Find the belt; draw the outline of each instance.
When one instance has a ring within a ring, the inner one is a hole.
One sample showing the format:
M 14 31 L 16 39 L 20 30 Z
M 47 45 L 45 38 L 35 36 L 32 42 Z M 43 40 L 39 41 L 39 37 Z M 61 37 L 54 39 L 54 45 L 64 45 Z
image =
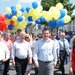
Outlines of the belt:
M 39 60 L 39 61 L 45 63 L 49 63 L 53 61 L 43 61 Z

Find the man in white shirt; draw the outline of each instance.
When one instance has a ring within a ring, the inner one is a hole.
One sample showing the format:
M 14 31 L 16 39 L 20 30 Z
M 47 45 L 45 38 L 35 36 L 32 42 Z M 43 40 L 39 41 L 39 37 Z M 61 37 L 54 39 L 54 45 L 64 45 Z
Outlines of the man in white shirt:
M 50 33 L 49 29 L 45 28 L 42 32 L 42 34 L 43 38 L 37 41 L 34 47 L 34 52 L 33 57 L 35 65 L 36 68 L 37 66 L 38 70 L 38 75 L 53 75 L 54 71 L 54 66 L 56 65 L 57 61 L 57 55 L 56 48 L 54 44 L 53 40 L 50 39 L 49 36 L 50 38 Z
M 14 42 L 12 49 L 12 54 L 13 64 L 15 65 L 16 69 L 17 75 L 24 75 L 28 62 L 30 65 L 32 62 L 32 53 L 29 43 L 25 41 L 25 34 L 26 36 L 25 32 L 21 32 L 19 36 L 20 38 L 20 39 Z M 15 60 L 14 61 L 14 59 L 15 59 Z
M 5 66 L 4 62 L 8 60 L 10 56 L 10 53 L 7 46 L 4 42 L 3 40 L 2 42 L 2 32 L 0 32 L 0 75 L 3 75 L 4 69 L 4 64 Z

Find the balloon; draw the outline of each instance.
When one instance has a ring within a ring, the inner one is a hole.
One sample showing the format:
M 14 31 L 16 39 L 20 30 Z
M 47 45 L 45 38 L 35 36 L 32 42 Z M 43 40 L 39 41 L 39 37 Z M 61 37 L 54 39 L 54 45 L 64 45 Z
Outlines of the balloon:
M 7 7 L 6 9 L 6 13 L 10 14 L 11 12 L 11 8 Z
M 19 4 L 17 4 L 16 7 L 17 11 L 21 9 L 21 5 Z
M 14 9 L 16 9 L 16 7 L 12 6 L 11 5 L 11 10 Z
M 4 21 L 6 19 L 5 15 L 0 14 L 0 20 Z
M 11 19 L 12 18 L 12 14 L 6 14 L 6 18 Z
M 16 29 L 12 30 L 10 30 L 11 33 L 15 33 L 16 31 Z
M 21 22 L 23 19 L 22 15 L 21 17 L 20 15 L 17 20 L 19 21 L 17 22 Z
M 57 26 L 64 26 L 64 24 L 65 24 L 63 19 L 58 19 L 57 22 Z
M 13 30 L 14 28 L 14 26 L 13 25 L 9 25 L 8 28 L 9 30 Z
M 67 16 L 67 10 L 66 9 L 62 9 L 61 11 L 60 9 L 60 18 L 63 18 L 66 14 Z
M 53 21 L 48 22 L 48 26 L 52 28 L 56 27 L 56 20 L 51 20 Z
M 41 23 L 40 19 L 38 19 L 34 22 L 36 22 L 36 24 L 40 24 Z
M 32 16 L 29 16 L 28 19 L 28 21 L 33 21 L 32 18 Z
M 41 5 L 37 7 L 36 10 L 42 12 L 43 11 L 43 7 Z
M 28 13 L 30 9 L 30 7 L 27 7 L 26 10 Z
M 23 30 L 26 26 L 27 24 L 27 22 L 25 21 L 23 21 L 19 23 L 19 28 Z
M 12 20 L 15 21 L 17 20 L 17 16 L 12 16 Z
M 22 7 L 20 11 L 24 12 L 26 10 Z
M 32 6 L 35 10 L 38 6 L 38 3 L 37 2 L 33 2 L 32 5 Z
M 9 19 L 7 19 L 4 21 L 6 25 L 9 25 L 11 20 Z
M 65 23 L 67 23 L 71 21 L 71 17 L 68 15 L 66 15 L 63 19 Z
M 12 14 L 15 15 L 17 14 L 17 10 L 16 9 L 12 9 Z
M 26 12 L 24 12 L 24 17 L 27 18 L 28 18 L 29 14 Z
M 19 24 L 19 22 L 17 21 L 14 22 L 14 27 L 16 28 Z
M 44 17 L 41 17 L 40 20 L 42 22 L 46 22 L 46 21 Z
M 54 19 L 57 20 L 60 16 L 60 11 L 55 8 L 57 7 L 52 6 L 49 10 L 49 12 L 51 12 Z
M 17 14 L 18 18 L 20 16 L 22 16 L 22 12 L 20 11 L 18 11 Z
M 10 23 L 12 25 L 14 25 L 14 21 L 11 20 Z
M 58 3 L 57 5 L 56 3 L 56 8 L 59 10 L 63 9 L 63 7 L 62 3 Z

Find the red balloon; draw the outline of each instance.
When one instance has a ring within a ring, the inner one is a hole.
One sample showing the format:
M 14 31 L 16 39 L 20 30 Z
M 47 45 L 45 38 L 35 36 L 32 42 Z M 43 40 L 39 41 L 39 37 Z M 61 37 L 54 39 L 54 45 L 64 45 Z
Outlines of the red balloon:
M 14 25 L 14 21 L 11 20 L 10 23 L 12 25 Z
M 6 19 L 5 15 L 0 14 L 0 20 L 2 20 L 2 21 Z

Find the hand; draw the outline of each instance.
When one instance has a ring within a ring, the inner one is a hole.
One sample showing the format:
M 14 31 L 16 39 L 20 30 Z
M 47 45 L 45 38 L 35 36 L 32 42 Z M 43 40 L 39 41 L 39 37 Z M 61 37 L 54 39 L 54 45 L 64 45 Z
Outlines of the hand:
M 31 58 L 28 62 L 28 64 L 32 64 L 32 60 Z
M 38 68 L 39 68 L 39 64 L 35 64 L 35 67 Z
M 2 62 L 6 62 L 7 60 L 8 59 L 3 59 Z
M 12 60 L 12 63 L 15 67 L 15 62 L 16 61 Z

